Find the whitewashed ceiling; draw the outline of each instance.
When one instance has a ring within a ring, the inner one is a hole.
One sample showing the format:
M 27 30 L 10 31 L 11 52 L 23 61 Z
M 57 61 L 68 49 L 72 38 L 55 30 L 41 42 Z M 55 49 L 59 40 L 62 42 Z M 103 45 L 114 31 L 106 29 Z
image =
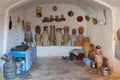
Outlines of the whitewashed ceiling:
M 77 6 L 86 11 L 90 9 L 90 8 L 96 10 L 94 9 L 105 8 L 105 6 L 101 5 L 97 3 L 93 0 L 30 0 L 32 1 L 22 3 L 21 5 L 15 7 L 13 8 L 18 10 L 18 8 L 21 8 L 26 9 L 36 5 L 47 4 L 69 4 Z M 106 8 L 107 8 L 108 7 L 106 7 Z
M 110 5 L 114 7 L 120 7 L 120 0 L 102 0 L 100 1 L 104 1 L 104 2 L 109 4 Z
M 5 9 L 14 4 L 19 1 L 17 0 L 0 0 L 0 8 L 4 8 Z
M 50 3 L 55 4 L 59 3 L 72 4 L 78 6 L 82 8 L 84 8 L 88 6 L 90 6 L 94 8 L 96 8 L 100 6 L 93 1 L 95 0 L 25 0 L 23 0 L 27 2 L 20 4 L 22 5 L 15 6 L 17 7 L 15 8 L 22 7 L 24 6 L 25 8 L 38 4 L 52 4 Z M 0 1 L 0 8 L 5 8 L 5 9 L 19 1 L 23 1 L 21 0 L 3 0 L 5 1 L 1 0 Z M 103 1 L 108 4 L 114 7 L 120 7 L 120 0 L 100 0 Z M 31 2 L 28 3 L 28 1 L 29 1 Z

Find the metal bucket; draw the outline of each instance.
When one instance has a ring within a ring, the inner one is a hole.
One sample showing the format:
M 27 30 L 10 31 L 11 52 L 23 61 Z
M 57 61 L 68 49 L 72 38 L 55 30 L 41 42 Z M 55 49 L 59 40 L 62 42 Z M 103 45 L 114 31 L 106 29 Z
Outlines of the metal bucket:
M 102 76 L 107 76 L 111 74 L 111 68 L 109 67 L 103 67 L 102 66 L 101 71 Z

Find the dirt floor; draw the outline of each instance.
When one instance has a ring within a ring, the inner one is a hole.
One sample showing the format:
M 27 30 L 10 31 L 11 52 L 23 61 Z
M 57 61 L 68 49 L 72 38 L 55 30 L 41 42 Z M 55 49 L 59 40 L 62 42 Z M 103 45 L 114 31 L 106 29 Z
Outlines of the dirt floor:
M 108 76 L 104 76 L 98 75 L 97 70 L 98 69 L 94 69 L 87 66 L 81 61 L 79 61 L 73 60 L 75 61 L 64 60 L 60 57 L 47 57 L 41 58 L 41 57 L 37 59 L 35 63 L 34 63 L 32 68 L 29 70 L 28 75 L 27 77 L 16 78 L 16 80 L 120 80 L 120 76 L 116 74 L 115 75 L 112 71 L 111 74 Z

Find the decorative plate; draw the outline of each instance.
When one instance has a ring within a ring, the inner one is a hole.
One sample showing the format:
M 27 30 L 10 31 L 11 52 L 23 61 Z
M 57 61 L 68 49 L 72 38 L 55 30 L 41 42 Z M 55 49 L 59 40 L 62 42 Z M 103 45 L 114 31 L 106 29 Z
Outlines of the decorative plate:
M 57 6 L 53 6 L 52 9 L 53 11 L 57 11 Z
M 77 19 L 78 22 L 82 22 L 83 21 L 83 17 L 82 16 L 78 16 Z
M 74 12 L 73 11 L 69 11 L 68 14 L 68 16 L 72 17 L 74 14 Z

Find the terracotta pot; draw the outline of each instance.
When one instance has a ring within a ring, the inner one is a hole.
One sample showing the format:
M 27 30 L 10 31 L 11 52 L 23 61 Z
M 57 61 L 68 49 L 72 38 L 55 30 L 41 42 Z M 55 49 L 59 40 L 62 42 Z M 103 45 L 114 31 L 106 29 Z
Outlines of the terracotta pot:
M 86 57 L 88 57 L 90 46 L 89 47 L 90 43 L 88 41 L 87 43 L 83 43 L 83 48 L 85 56 Z

